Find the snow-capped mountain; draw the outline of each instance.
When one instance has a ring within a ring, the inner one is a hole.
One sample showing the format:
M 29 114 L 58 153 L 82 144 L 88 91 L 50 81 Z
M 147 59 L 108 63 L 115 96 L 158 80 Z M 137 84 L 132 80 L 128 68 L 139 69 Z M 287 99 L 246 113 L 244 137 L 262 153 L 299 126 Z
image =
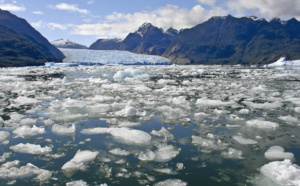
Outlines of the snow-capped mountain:
M 76 43 L 67 39 L 68 40 L 61 39 L 57 39 L 59 40 L 56 40 L 50 43 L 56 46 L 58 48 L 66 48 L 81 49 L 87 49 L 87 47 L 83 45 Z

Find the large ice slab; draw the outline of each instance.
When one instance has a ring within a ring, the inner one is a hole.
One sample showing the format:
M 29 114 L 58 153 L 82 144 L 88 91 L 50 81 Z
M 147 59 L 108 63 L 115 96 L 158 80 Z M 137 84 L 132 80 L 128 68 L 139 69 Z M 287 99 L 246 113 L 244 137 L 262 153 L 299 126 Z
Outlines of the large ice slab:
M 266 65 L 264 66 L 267 67 L 273 67 L 288 66 L 300 66 L 300 60 L 294 60 L 290 61 L 286 60 L 286 58 L 285 57 L 281 57 L 280 59 L 273 63 Z
M 151 140 L 151 136 L 146 132 L 140 130 L 125 128 L 103 128 L 99 127 L 101 128 L 86 129 L 82 130 L 81 133 L 88 134 L 103 134 L 107 133 L 110 134 L 116 138 L 121 140 L 124 142 L 128 143 L 141 145 L 145 144 L 149 144 Z
M 291 163 L 291 160 L 286 160 L 282 161 L 277 161 L 271 162 L 261 167 L 261 173 L 266 176 L 272 180 L 276 183 L 280 185 L 289 186 L 300 185 L 300 170 L 299 166 L 296 165 Z

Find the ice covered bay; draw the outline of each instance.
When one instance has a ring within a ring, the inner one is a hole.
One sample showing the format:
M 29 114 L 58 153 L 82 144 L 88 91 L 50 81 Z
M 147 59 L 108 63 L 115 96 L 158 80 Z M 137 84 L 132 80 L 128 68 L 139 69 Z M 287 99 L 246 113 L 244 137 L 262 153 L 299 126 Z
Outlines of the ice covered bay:
M 1 185 L 11 184 L 20 185 L 69 185 L 73 184 L 98 185 L 245 185 L 251 184 L 258 185 L 274 184 L 285 185 L 298 184 L 300 175 L 299 163 L 300 127 L 300 70 L 266 69 L 214 66 L 115 66 L 81 66 L 46 68 L 41 67 L 7 68 L 0 69 L 0 181 Z

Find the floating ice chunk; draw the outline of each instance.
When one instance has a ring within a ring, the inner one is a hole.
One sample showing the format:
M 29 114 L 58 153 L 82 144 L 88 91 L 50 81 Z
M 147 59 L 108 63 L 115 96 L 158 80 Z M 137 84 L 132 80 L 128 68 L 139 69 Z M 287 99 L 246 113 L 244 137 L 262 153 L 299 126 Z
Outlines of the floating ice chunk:
M 155 152 L 155 156 L 154 161 L 161 162 L 167 162 L 176 157 L 179 153 L 181 149 L 179 148 L 175 148 L 174 146 L 170 145 L 165 145 L 163 144 L 158 147 L 158 148 Z
M 264 153 L 266 159 L 274 161 L 272 160 L 279 160 L 288 159 L 293 160 L 294 158 L 294 154 L 289 152 L 284 152 L 284 148 L 283 148 L 280 146 L 271 146 L 265 153 L 265 155 Z
M 162 126 L 161 130 L 157 131 L 153 130 L 152 129 L 151 134 L 156 136 L 163 137 L 167 140 L 173 140 L 174 138 L 173 134 L 171 134 L 168 130 L 163 127 Z
M 245 125 L 249 127 L 257 128 L 262 129 L 274 129 L 278 127 L 280 125 L 274 122 L 268 121 L 267 121 L 260 119 L 254 119 L 252 120 L 247 121 Z
M 94 152 L 87 150 L 83 150 L 85 151 L 78 150 L 74 157 L 69 161 L 62 166 L 63 173 L 67 176 L 69 177 L 73 175 L 73 174 L 79 170 L 83 170 L 86 168 L 86 164 L 94 160 L 99 153 L 100 152 Z
M 50 179 L 52 175 L 52 172 L 47 170 L 41 169 L 37 167 L 30 163 L 26 163 L 28 164 L 19 168 L 18 169 L 19 163 L 19 162 L 20 161 L 16 160 L 12 162 L 8 162 L 4 164 L 0 167 L 0 178 L 5 179 L 17 179 L 30 178 L 36 176 L 35 179 L 36 180 L 42 182 L 46 181 Z
M 202 99 L 198 99 L 196 102 L 196 105 L 199 107 L 212 107 L 225 106 L 229 106 L 234 104 L 234 102 L 224 102 L 220 100 L 213 100 L 205 98 L 200 98 Z
M 68 108 L 75 108 L 73 107 L 78 108 L 82 108 L 86 106 L 85 102 L 83 101 L 76 100 L 69 98 L 63 103 L 63 107 Z
M 289 124 L 294 124 L 299 123 L 299 122 L 298 118 L 288 115 L 289 116 L 282 116 L 278 117 L 278 119 L 282 120 Z
M 157 169 L 152 169 L 155 171 L 160 173 L 172 175 L 170 174 L 176 174 L 176 172 L 171 169 L 173 168 L 155 168 Z
M 244 159 L 242 156 L 242 151 L 232 148 L 229 148 L 228 151 L 224 152 L 221 153 L 221 154 L 224 158 L 233 159 Z
M 23 97 L 24 96 L 20 96 L 15 99 L 14 100 L 15 103 L 19 105 L 28 105 L 37 104 L 39 101 L 33 98 Z
M 249 114 L 249 109 L 242 109 L 238 112 L 241 114 Z
M 136 69 L 126 69 L 123 71 L 118 71 L 113 77 L 115 81 L 122 81 L 126 78 L 133 78 L 138 79 L 143 81 L 147 81 L 151 78 L 150 77 L 145 71 Z
M 280 185 L 287 186 L 296 186 L 300 185 L 300 168 L 296 165 L 291 163 L 291 160 L 285 159 L 287 160 L 281 161 L 274 161 L 262 166 L 260 170 L 262 174 L 274 181 L 276 183 Z
M 246 138 L 241 135 L 238 135 L 231 137 L 239 143 L 243 145 L 251 145 L 259 143 L 255 140 L 250 139 Z
M 144 161 L 153 161 L 155 157 L 156 154 L 152 151 L 148 149 L 147 149 L 145 153 L 144 152 L 140 152 L 139 156 L 138 157 L 139 160 Z
M 11 150 L 22 153 L 35 154 L 40 154 L 42 155 L 47 154 L 52 152 L 52 148 L 47 146 L 43 147 L 42 147 L 39 145 L 32 144 L 28 143 L 24 144 L 22 143 L 20 143 L 16 145 L 10 147 Z
M 63 105 L 63 103 L 59 100 L 55 100 L 50 103 L 50 104 L 52 108 L 57 109 L 62 107 Z
M 255 103 L 247 101 L 242 102 L 252 109 L 274 109 L 278 108 L 282 106 L 282 103 L 277 101 L 278 102 L 267 103 L 269 102 L 263 103 Z
M 300 113 L 300 107 L 297 107 L 293 110 L 295 110 L 295 112 Z
M 184 168 L 184 164 L 182 163 L 177 163 L 176 166 L 178 170 L 183 170 Z
M 123 111 L 123 115 L 129 116 L 133 116 L 136 115 L 137 111 L 136 108 L 130 106 L 126 106 L 124 110 Z
M 72 126 L 68 127 L 63 125 L 55 124 L 52 127 L 52 132 L 62 135 L 74 135 L 75 133 L 75 126 L 73 123 Z
M 187 183 L 179 179 L 167 179 L 167 180 L 159 182 L 153 185 L 156 186 L 186 186 L 187 184 Z
M 126 143 L 141 145 L 145 144 L 149 144 L 151 141 L 151 136 L 146 132 L 140 130 L 125 128 L 103 128 L 99 127 L 101 128 L 85 129 L 84 129 L 80 132 L 86 134 L 102 134 L 106 133 L 110 134 L 116 138 Z
M 2 156 L 0 156 L 0 163 L 2 163 L 6 161 L 6 159 L 10 157 L 12 153 L 10 152 L 6 152 L 5 154 L 4 152 Z
M 10 136 L 10 133 L 7 131 L 0 131 L 0 142 L 7 140 Z
M 88 186 L 88 185 L 85 181 L 81 180 L 75 180 L 77 181 L 73 181 L 66 183 L 66 186 Z
M 123 150 L 119 148 L 116 148 L 109 151 L 111 154 L 122 156 L 126 156 L 130 154 L 131 153 L 125 150 Z
M 144 85 L 140 86 L 138 86 L 133 89 L 134 91 L 141 92 L 147 92 L 147 93 L 151 91 L 152 91 L 152 89 Z
M 31 127 L 26 125 L 24 126 L 19 127 L 12 132 L 18 136 L 16 137 L 26 138 L 31 137 L 38 134 L 42 134 L 46 132 L 45 131 L 44 127 L 36 127 L 35 125 Z
M 35 125 L 37 121 L 37 119 L 29 118 L 24 118 L 26 119 L 22 119 L 20 122 L 21 125 Z
M 198 145 L 206 149 L 211 150 L 223 150 L 227 148 L 228 144 L 224 143 L 219 139 L 215 138 L 217 139 L 205 139 L 201 137 L 197 136 L 192 136 L 192 143 L 196 145 Z M 210 152 L 209 150 L 208 152 Z

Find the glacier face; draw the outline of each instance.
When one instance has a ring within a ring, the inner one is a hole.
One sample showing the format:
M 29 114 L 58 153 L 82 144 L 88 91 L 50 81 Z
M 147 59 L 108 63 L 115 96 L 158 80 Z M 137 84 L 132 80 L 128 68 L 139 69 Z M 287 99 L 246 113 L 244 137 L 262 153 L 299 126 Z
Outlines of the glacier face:
M 74 63 L 82 65 L 117 65 L 121 64 L 126 65 L 166 65 L 170 64 L 170 61 L 166 58 L 162 58 L 164 57 L 150 55 L 136 54 L 129 52 L 125 51 L 103 50 L 98 50 L 76 49 L 66 49 L 60 48 L 60 49 L 64 54 L 67 57 L 62 61 L 65 63 Z

